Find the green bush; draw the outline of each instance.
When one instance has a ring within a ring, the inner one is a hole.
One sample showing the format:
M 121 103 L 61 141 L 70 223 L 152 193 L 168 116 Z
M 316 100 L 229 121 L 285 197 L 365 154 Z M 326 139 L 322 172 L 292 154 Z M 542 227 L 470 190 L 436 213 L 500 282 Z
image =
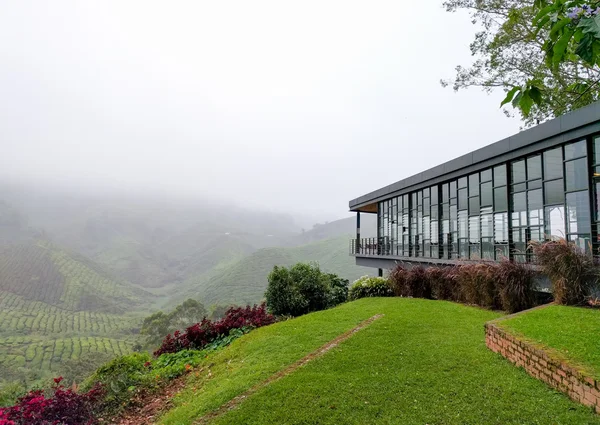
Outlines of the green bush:
M 268 308 L 272 314 L 279 315 L 297 316 L 311 312 L 325 309 L 346 301 L 348 281 L 340 278 L 336 275 L 323 273 L 316 264 L 299 263 L 289 268 L 276 266 L 268 277 L 268 286 L 265 295 Z
M 26 394 L 26 389 L 21 383 L 17 382 L 13 382 L 0 385 L 0 408 L 3 407 L 11 406 L 16 403 L 17 399 L 22 396 Z
M 391 288 L 388 280 L 382 277 L 377 277 L 363 276 L 354 282 L 350 288 L 348 296 L 350 300 L 355 300 L 367 297 L 388 297 L 393 296 L 393 292 Z
M 598 267 L 594 262 L 592 256 L 587 254 L 573 243 L 561 239 L 559 240 L 532 244 L 537 263 L 541 266 L 543 273 L 551 280 L 553 296 L 556 302 L 563 305 L 582 305 L 588 300 L 594 289 L 598 287 L 599 272 Z

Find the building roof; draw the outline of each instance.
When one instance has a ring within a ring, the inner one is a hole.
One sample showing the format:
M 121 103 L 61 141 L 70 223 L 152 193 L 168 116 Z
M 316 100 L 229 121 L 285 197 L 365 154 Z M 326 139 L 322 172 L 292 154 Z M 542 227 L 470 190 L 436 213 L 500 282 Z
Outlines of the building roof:
M 349 202 L 350 211 L 368 211 L 363 207 L 367 207 L 375 202 L 445 181 L 525 155 L 582 137 L 600 130 L 600 102 L 596 102 L 585 107 L 566 114 L 464 155 L 422 172 L 354 199 Z

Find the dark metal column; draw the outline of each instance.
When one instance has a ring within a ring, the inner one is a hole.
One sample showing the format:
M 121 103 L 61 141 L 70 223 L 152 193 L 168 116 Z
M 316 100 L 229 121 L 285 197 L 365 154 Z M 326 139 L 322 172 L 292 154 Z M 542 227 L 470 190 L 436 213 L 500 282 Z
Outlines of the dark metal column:
M 357 212 L 356 229 L 356 254 L 360 254 L 360 247 L 361 243 L 360 238 L 360 212 Z

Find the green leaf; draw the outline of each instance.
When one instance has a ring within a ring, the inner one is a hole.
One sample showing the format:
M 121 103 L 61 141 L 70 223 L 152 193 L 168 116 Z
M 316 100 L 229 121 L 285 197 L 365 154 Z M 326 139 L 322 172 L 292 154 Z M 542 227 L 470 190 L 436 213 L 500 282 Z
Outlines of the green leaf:
M 542 94 L 541 90 L 537 87 L 536 86 L 532 86 L 529 91 L 529 95 L 534 102 L 538 105 L 542 103 Z
M 534 102 L 532 98 L 530 96 L 529 91 L 524 91 L 522 96 L 521 97 L 519 102 L 518 105 L 521 110 L 526 117 L 529 116 L 532 107 Z
M 556 35 L 567 25 L 571 22 L 571 18 L 563 18 L 551 27 L 550 36 Z
M 523 91 L 521 90 L 512 101 L 512 104 L 514 108 L 519 108 L 519 106 L 521 99 L 523 95 Z
M 571 39 L 573 35 L 573 31 L 567 27 L 563 34 L 553 47 L 553 55 L 552 62 L 555 67 L 564 59 L 566 50 Z
M 507 94 L 507 95 L 500 105 L 501 107 L 508 103 L 512 101 L 515 95 L 520 89 L 520 87 L 513 87 Z
M 541 9 L 536 16 L 535 16 L 533 21 L 534 25 L 538 26 L 539 28 L 539 24 L 540 20 L 554 10 L 554 5 L 550 5 Z
M 575 52 L 578 56 L 586 62 L 590 64 L 594 64 L 595 62 L 594 57 L 595 59 L 593 44 L 594 46 L 594 37 L 589 33 L 584 36 L 584 37 L 578 45 Z
M 594 38 L 600 39 L 600 15 L 593 18 L 585 18 L 581 19 L 578 25 L 578 28 L 581 28 L 584 34 L 591 34 Z

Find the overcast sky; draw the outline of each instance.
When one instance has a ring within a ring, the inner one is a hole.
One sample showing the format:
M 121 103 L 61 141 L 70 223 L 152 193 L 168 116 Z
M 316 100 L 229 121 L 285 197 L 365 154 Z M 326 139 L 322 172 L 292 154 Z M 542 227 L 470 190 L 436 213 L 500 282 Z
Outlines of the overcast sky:
M 71 185 L 77 189 L 169 192 L 177 196 L 234 199 L 241 205 L 331 218 L 345 216 L 349 200 L 517 132 L 520 122 L 505 117 L 499 108 L 502 92 L 489 96 L 475 89 L 457 94 L 440 86 L 439 79 L 453 77 L 455 65 L 470 63 L 469 45 L 475 30 L 466 14 L 447 14 L 438 0 L 404 1 L 160 1 L 0 1 L 0 180 Z

